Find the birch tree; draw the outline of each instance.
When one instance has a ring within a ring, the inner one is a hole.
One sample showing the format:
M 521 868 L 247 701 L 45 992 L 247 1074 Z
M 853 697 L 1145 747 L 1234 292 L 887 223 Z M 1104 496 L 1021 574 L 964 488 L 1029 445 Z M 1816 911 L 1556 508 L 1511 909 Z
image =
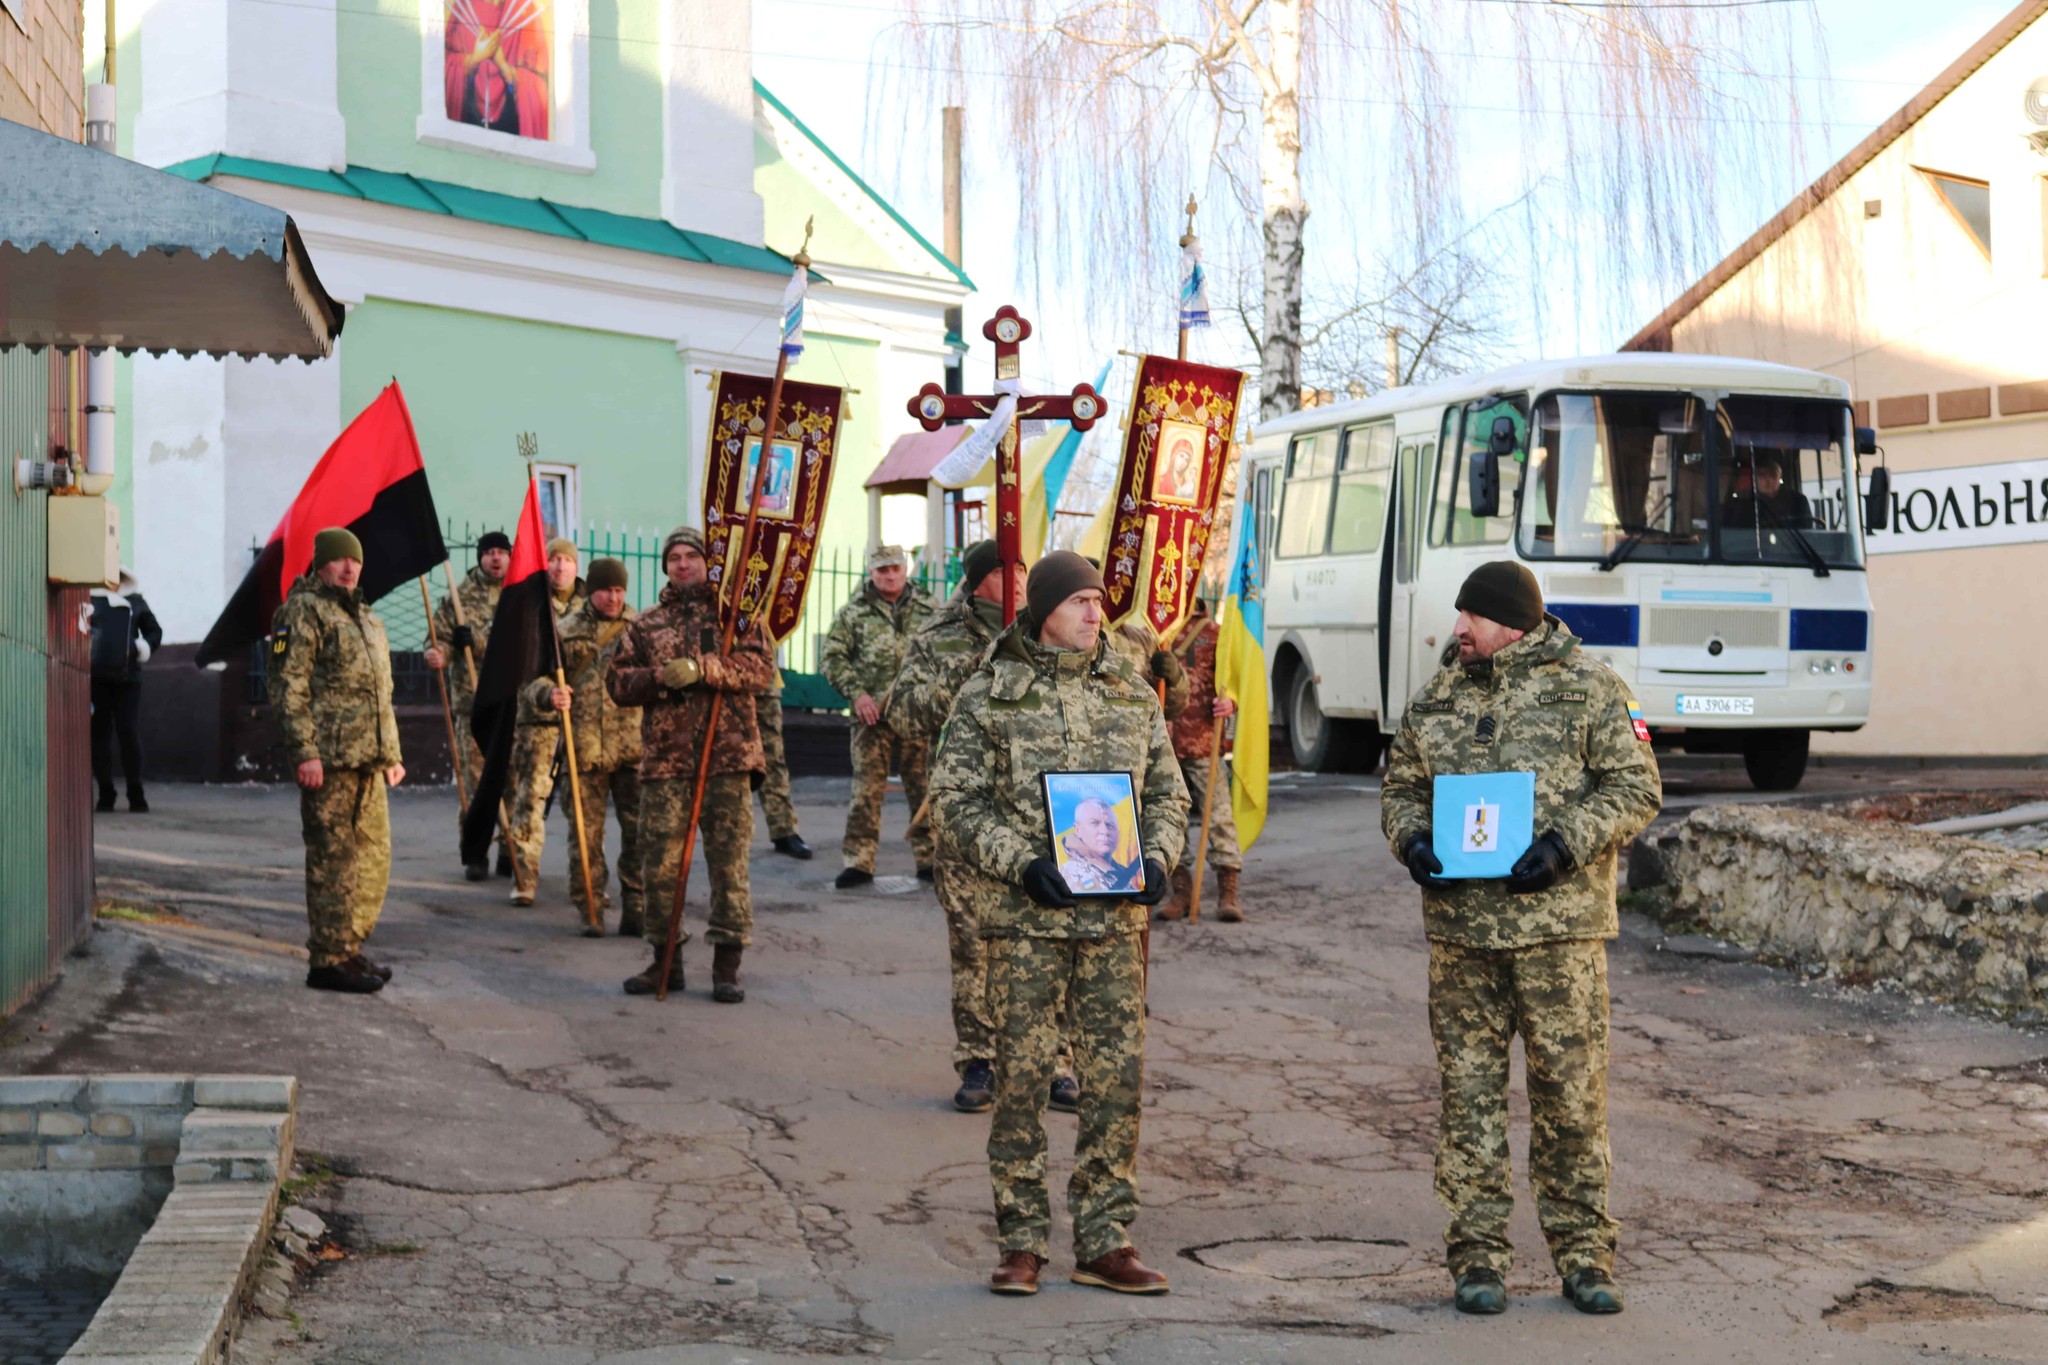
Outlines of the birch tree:
M 1178 208 L 1190 189 L 1210 188 L 1200 230 L 1212 264 L 1257 274 L 1256 353 L 1262 418 L 1295 410 L 1303 383 L 1303 289 L 1315 275 L 1305 183 L 1321 184 L 1341 205 L 1323 240 L 1365 231 L 1396 232 L 1421 249 L 1386 256 L 1428 259 L 1427 242 L 1455 239 L 1465 215 L 1459 135 L 1474 122 L 1513 123 L 1524 153 L 1523 181 L 1501 197 L 1523 201 L 1532 269 L 1584 276 L 1583 260 L 1546 261 L 1589 235 L 1614 273 L 1592 283 L 1616 326 L 1645 286 L 1674 287 L 1712 258 L 1723 216 L 1743 214 L 1778 190 L 1776 171 L 1798 162 L 1804 130 L 1796 70 L 1783 65 L 1811 14 L 1807 4 L 1733 0 L 1712 6 L 1640 0 L 909 0 L 907 69 L 947 102 L 980 100 L 982 126 L 1002 126 L 1001 153 L 1019 188 L 1017 227 L 1022 256 L 1041 271 L 1081 273 L 1109 306 L 1159 308 L 1179 231 Z M 1743 54 L 1773 51 L 1782 67 L 1762 73 Z

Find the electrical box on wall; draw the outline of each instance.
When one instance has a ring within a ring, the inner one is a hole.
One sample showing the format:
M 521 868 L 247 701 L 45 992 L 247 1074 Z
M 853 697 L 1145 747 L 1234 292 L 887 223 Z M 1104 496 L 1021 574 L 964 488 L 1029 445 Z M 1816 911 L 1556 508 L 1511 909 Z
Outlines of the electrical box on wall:
M 48 501 L 48 580 L 53 583 L 80 586 L 117 587 L 119 576 L 119 507 L 102 496 L 51 496 Z

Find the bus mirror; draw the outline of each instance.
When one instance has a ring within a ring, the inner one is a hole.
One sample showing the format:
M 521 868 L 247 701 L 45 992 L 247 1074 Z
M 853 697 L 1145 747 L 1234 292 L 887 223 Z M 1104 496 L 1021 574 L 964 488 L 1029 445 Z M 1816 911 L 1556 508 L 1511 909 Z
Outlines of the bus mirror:
M 1867 530 L 1880 531 L 1888 529 L 1891 494 L 1891 481 L 1888 467 L 1880 465 L 1870 471 L 1868 492 L 1865 503 L 1865 525 Z M 1863 432 L 1859 430 L 1859 444 Z
M 1857 426 L 1854 430 L 1854 443 L 1855 453 L 1859 456 L 1875 455 L 1878 450 L 1876 432 L 1874 428 Z
M 1499 515 L 1500 475 L 1499 457 L 1490 443 L 1487 450 L 1472 452 L 1468 470 L 1468 509 L 1473 517 L 1488 518 Z
M 1515 428 L 1512 419 L 1503 415 L 1494 418 L 1489 434 L 1488 453 L 1497 460 L 1513 457 L 1517 447 Z

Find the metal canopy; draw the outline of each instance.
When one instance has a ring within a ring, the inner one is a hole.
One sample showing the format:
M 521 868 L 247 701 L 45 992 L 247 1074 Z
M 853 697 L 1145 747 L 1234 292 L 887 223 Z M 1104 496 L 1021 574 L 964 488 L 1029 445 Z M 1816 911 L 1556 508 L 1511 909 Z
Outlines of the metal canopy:
M 317 278 L 295 226 L 284 212 L 6 120 L 0 120 L 0 346 L 47 346 L 312 359 L 329 356 L 345 315 Z

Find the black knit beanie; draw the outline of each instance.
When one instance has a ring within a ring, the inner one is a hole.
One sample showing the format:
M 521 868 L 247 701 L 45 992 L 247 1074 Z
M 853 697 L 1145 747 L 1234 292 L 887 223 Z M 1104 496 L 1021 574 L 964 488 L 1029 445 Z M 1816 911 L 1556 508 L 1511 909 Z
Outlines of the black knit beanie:
M 989 574 L 1001 567 L 996 543 L 991 539 L 985 539 L 968 547 L 962 555 L 962 588 L 970 595 Z
M 476 542 L 476 550 L 479 555 L 493 549 L 509 552 L 513 549 L 511 539 L 502 531 L 493 530 L 483 533 Z
M 1100 590 L 1105 586 L 1100 571 L 1081 555 L 1068 551 L 1055 551 L 1040 559 L 1030 571 L 1026 588 L 1027 607 L 1034 623 L 1042 625 L 1053 611 L 1074 594 L 1090 588 Z
M 611 557 L 602 557 L 593 561 L 585 578 L 586 590 L 592 593 L 612 588 L 628 588 L 628 570 L 622 561 Z
M 1544 605 L 1540 587 L 1534 575 L 1526 566 L 1514 561 L 1494 561 L 1482 565 L 1471 572 L 1460 589 L 1455 605 L 1456 609 L 1526 632 L 1537 628 L 1544 619 Z

